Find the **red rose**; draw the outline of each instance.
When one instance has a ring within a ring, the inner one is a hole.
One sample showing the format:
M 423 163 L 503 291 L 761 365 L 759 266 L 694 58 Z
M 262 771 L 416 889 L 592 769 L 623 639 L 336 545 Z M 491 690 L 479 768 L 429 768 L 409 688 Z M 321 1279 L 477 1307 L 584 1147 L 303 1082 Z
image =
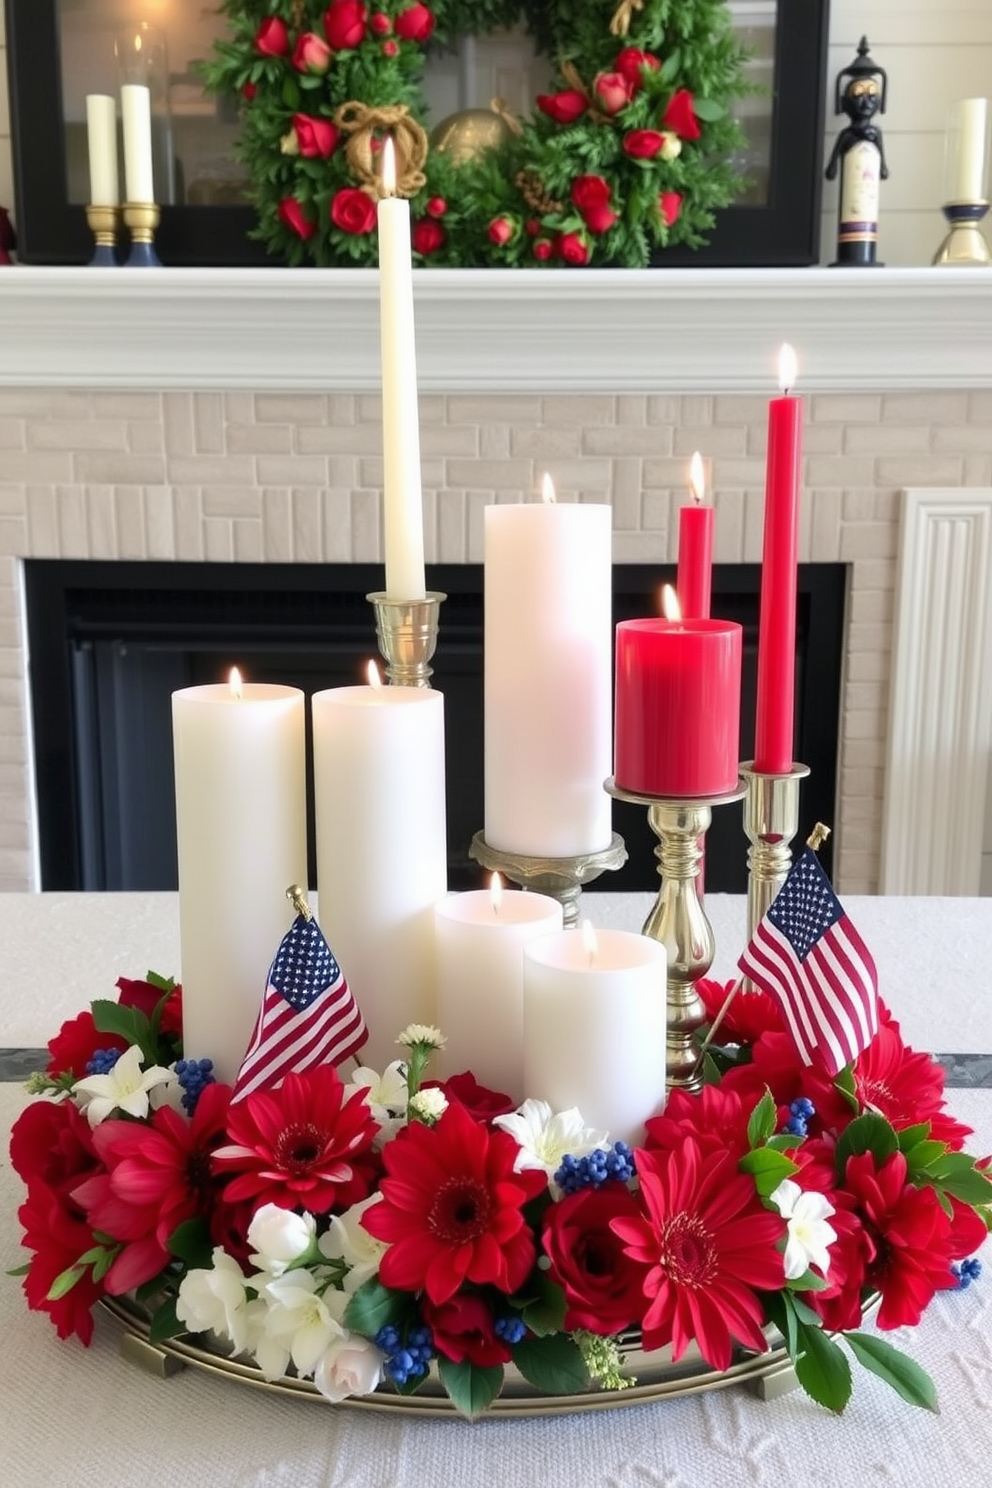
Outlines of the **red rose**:
M 376 36 L 385 36 L 389 34 L 392 28 L 392 23 L 390 18 L 383 13 L 377 12 L 371 18 L 370 25 L 373 32 Z
M 645 68 L 656 72 L 661 66 L 660 59 L 652 54 L 633 47 L 623 49 L 616 58 L 615 69 L 628 83 L 632 94 L 639 90 L 643 85 L 643 72 Z
M 512 217 L 502 215 L 493 219 L 489 224 L 487 231 L 490 241 L 495 245 L 501 247 L 511 242 L 518 232 L 518 225 Z
M 592 91 L 599 106 L 605 113 L 612 116 L 624 108 L 630 102 L 632 90 L 626 78 L 618 72 L 601 72 L 594 77 Z
M 675 93 L 669 103 L 662 118 L 662 127 L 675 133 L 683 139 L 693 140 L 699 138 L 701 131 L 693 106 L 693 94 L 683 88 Z
M 365 38 L 366 33 L 367 11 L 366 6 L 359 0 L 332 0 L 323 18 L 324 31 L 327 41 L 333 50 L 356 49 Z
M 255 38 L 255 48 L 262 56 L 275 57 L 285 56 L 289 48 L 289 38 L 287 28 L 283 20 L 278 17 L 273 16 L 262 20 Z
M 421 43 L 425 42 L 430 36 L 434 28 L 435 18 L 429 7 L 418 2 L 404 10 L 396 17 L 395 26 L 396 33 L 401 39 Z
M 242 97 L 249 102 L 255 98 L 257 90 L 256 84 L 249 81 L 242 86 Z
M 97 1050 L 118 1050 L 122 1053 L 128 1046 L 127 1040 L 117 1035 L 98 1031 L 91 1012 L 87 1010 L 70 1020 L 64 1021 L 57 1035 L 48 1041 L 49 1060 L 45 1070 L 48 1075 L 54 1077 L 70 1072 L 75 1080 L 83 1078 L 87 1072 L 87 1065 Z
M 383 55 L 387 57 L 395 57 L 399 51 L 399 46 L 398 42 L 392 39 L 388 39 L 382 43 L 381 50 Z
M 292 55 L 292 64 L 298 71 L 317 76 L 325 74 L 329 69 L 332 58 L 331 50 L 325 41 L 314 33 L 308 32 L 301 35 L 298 39 Z
M 635 1198 L 619 1183 L 609 1183 L 600 1188 L 585 1188 L 549 1206 L 544 1215 L 543 1248 L 551 1262 L 550 1276 L 565 1290 L 568 1307 L 565 1317 L 565 1329 L 586 1328 L 601 1334 L 613 1334 L 640 1320 L 646 1307 L 642 1286 L 648 1270 L 625 1254 L 624 1242 L 609 1227 L 613 1218 L 639 1218 L 642 1212 Z
M 151 982 L 121 977 L 115 982 L 119 993 L 118 1002 L 122 1007 L 136 1007 L 150 1019 L 161 1002 L 160 1026 L 161 1033 L 182 1036 L 182 988 L 177 983 L 167 995 L 162 988 Z
M 628 132 L 623 139 L 623 150 L 631 157 L 637 159 L 651 159 L 659 153 L 664 144 L 664 136 L 658 131 L 641 129 Z
M 568 90 L 552 95 L 538 95 L 535 100 L 538 107 L 558 124 L 569 124 L 576 121 L 587 110 L 588 102 L 583 94 L 575 90 Z
M 23 1110 L 12 1127 L 9 1150 L 12 1167 L 28 1186 L 39 1180 L 64 1197 L 81 1176 L 98 1171 L 101 1166 L 95 1152 L 89 1123 L 71 1100 L 55 1102 L 47 1100 L 32 1103 Z
M 341 188 L 333 198 L 330 208 L 331 221 L 340 229 L 354 235 L 360 235 L 372 231 L 376 222 L 376 207 L 370 196 L 359 188 Z
M 570 194 L 573 204 L 577 207 L 590 231 L 594 233 L 605 232 L 617 219 L 617 215 L 609 206 L 611 189 L 609 184 L 602 176 L 589 175 L 578 177 L 573 181 Z
M 533 248 L 533 254 L 536 260 L 540 262 L 545 262 L 552 257 L 554 250 L 552 241 L 547 238 L 538 238 L 534 241 Z
M 447 203 L 444 198 L 436 196 L 428 200 L 425 210 L 430 217 L 436 218 L 440 218 L 444 216 L 448 210 Z
M 509 1362 L 511 1355 L 507 1345 L 494 1334 L 492 1312 L 481 1296 L 458 1293 L 447 1302 L 436 1305 L 426 1298 L 423 1304 L 423 1318 L 432 1331 L 437 1352 L 458 1364 L 466 1360 L 479 1367 L 491 1367 Z
M 317 223 L 309 218 L 300 203 L 294 198 L 283 198 L 278 205 L 277 211 L 280 221 L 304 241 L 312 237 L 317 227 Z
M 681 193 L 670 191 L 659 194 L 659 209 L 666 226 L 671 227 L 678 218 L 681 209 L 682 199 Z
M 330 121 L 301 114 L 295 114 L 292 121 L 299 147 L 299 153 L 305 157 L 328 158 L 336 146 L 339 136 L 338 130 Z
M 413 224 L 411 232 L 411 242 L 413 250 L 422 255 L 427 256 L 435 252 L 442 246 L 446 239 L 446 235 L 442 226 L 433 219 L 428 218 L 417 221 Z
M 590 245 L 583 235 L 577 232 L 571 232 L 559 235 L 557 244 L 558 252 L 565 263 L 577 266 L 582 266 L 588 264 L 591 254 Z
M 424 1081 L 425 1086 L 435 1085 L 442 1090 L 450 1102 L 456 1101 L 463 1106 L 476 1121 L 489 1123 L 497 1116 L 508 1114 L 514 1111 L 518 1103 L 508 1095 L 482 1086 L 470 1071 L 453 1075 L 444 1081 Z

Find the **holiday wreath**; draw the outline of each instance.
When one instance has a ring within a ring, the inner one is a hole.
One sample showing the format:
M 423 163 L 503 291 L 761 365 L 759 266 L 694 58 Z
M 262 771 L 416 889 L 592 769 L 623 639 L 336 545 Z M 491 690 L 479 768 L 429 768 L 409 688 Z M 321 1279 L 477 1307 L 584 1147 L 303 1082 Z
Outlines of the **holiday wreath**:
M 344 1082 L 332 1066 L 315 1065 L 243 1096 L 213 1079 L 209 1061 L 181 1058 L 181 988 L 153 978 L 119 982 L 120 994 L 67 1021 L 49 1044 L 49 1060 L 12 1132 L 10 1159 L 28 1189 L 19 1214 L 30 1259 L 20 1272 L 28 1304 L 49 1314 L 60 1336 L 91 1341 L 94 1303 L 135 1290 L 153 1313 L 152 1340 L 208 1332 L 271 1380 L 293 1371 L 335 1402 L 378 1389 L 410 1394 L 432 1373 L 462 1413 L 475 1416 L 499 1394 L 509 1363 L 545 1395 L 627 1385 L 617 1340 L 633 1324 L 649 1351 L 669 1344 L 676 1360 L 693 1344 L 712 1368 L 726 1370 L 734 1347 L 767 1350 L 769 1323 L 778 1327 L 808 1394 L 839 1413 L 852 1391 L 848 1352 L 912 1403 L 934 1407 L 933 1385 L 922 1369 L 861 1322 L 867 1301 L 877 1299 L 880 1330 L 916 1324 L 937 1290 L 967 1286 L 981 1268 L 971 1255 L 985 1237 L 992 1201 L 988 1166 L 962 1151 L 969 1130 L 945 1111 L 941 1067 L 908 1047 L 884 1007 L 874 1040 L 836 1079 L 802 1062 L 770 996 L 740 991 L 722 1024 L 726 1044 L 706 1057 L 710 1081 L 699 1094 L 675 1091 L 635 1151 L 585 1127 L 578 1110 L 554 1113 L 539 1099 L 516 1104 L 463 1073 L 438 1086 L 423 1080 L 438 1030 L 414 1024 L 399 1037 L 403 1058 L 381 1073 L 358 1067 Z M 711 1017 L 725 1003 L 722 985 L 698 983 Z
M 718 210 L 731 202 L 744 184 L 730 157 L 742 138 L 728 105 L 745 91 L 742 51 L 723 0 L 492 0 L 328 0 L 224 0 L 231 35 L 218 42 L 205 74 L 209 88 L 238 100 L 242 123 L 237 152 L 248 169 L 260 240 L 292 265 L 376 265 L 377 156 L 384 136 L 392 134 L 397 145 L 399 194 L 411 198 L 415 262 L 438 266 L 646 265 L 656 249 L 679 243 L 699 247 Z M 502 142 L 463 163 L 428 143 L 422 82 L 425 45 L 447 45 L 461 33 L 483 34 L 521 20 L 554 61 L 554 82 L 523 120 L 503 115 Z

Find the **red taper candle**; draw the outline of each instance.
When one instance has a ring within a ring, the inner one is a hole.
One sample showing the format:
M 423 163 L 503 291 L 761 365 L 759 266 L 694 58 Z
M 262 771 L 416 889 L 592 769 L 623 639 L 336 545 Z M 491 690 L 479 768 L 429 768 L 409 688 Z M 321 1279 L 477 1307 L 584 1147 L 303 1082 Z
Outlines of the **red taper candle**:
M 680 507 L 677 585 L 679 605 L 683 619 L 709 618 L 711 602 L 714 508 L 703 503 L 705 489 L 702 460 L 697 451 L 691 459 L 689 481 L 693 501 Z

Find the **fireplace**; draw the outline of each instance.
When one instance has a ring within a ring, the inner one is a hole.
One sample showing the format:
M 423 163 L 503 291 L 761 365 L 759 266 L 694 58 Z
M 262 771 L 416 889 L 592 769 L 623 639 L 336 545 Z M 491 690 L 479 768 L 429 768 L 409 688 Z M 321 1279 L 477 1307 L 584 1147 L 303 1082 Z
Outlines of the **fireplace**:
M 281 681 L 312 692 L 361 680 L 364 661 L 374 652 L 373 621 L 365 595 L 381 585 L 381 566 L 360 564 L 224 564 L 32 560 L 25 567 L 42 888 L 47 889 L 171 889 L 176 881 L 170 694 L 177 688 L 219 679 L 236 663 L 251 680 Z M 479 885 L 480 869 L 467 855 L 471 837 L 483 824 L 483 578 L 480 564 L 429 565 L 428 584 L 445 592 L 434 681 L 446 698 L 449 878 L 453 890 Z M 799 567 L 796 756 L 812 767 L 803 789 L 801 826 L 834 819 L 846 567 L 840 564 L 810 564 Z M 741 757 L 750 755 L 753 736 L 759 567 L 736 563 L 714 569 L 714 613 L 742 622 L 745 633 Z M 652 837 L 641 809 L 615 802 L 614 825 L 628 843 L 626 867 L 599 880 L 600 889 L 650 889 L 656 884 Z M 707 849 L 707 886 L 713 891 L 742 891 L 747 881 L 739 808 L 716 811 Z M 614 620 L 653 612 L 660 583 L 674 575 L 662 565 L 614 565 Z M 822 856 L 830 871 L 830 843 Z

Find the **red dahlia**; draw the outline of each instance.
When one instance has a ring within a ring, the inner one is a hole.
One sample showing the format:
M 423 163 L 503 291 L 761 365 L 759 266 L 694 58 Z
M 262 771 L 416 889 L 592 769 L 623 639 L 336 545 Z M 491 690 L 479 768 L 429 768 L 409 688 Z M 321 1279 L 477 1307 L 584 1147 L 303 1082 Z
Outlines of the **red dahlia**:
M 465 1281 L 494 1285 L 509 1295 L 523 1283 L 535 1259 L 535 1242 L 521 1212 L 523 1205 L 546 1187 L 546 1175 L 540 1170 L 513 1171 L 518 1145 L 503 1131 L 491 1131 L 475 1121 L 461 1105 L 453 1103 L 432 1129 L 415 1122 L 382 1150 L 387 1175 L 379 1185 L 384 1199 L 365 1214 L 361 1222 L 374 1237 L 390 1244 L 379 1267 L 379 1278 L 385 1286 L 411 1291 L 425 1291 L 432 1302 L 441 1305 L 454 1295 Z

